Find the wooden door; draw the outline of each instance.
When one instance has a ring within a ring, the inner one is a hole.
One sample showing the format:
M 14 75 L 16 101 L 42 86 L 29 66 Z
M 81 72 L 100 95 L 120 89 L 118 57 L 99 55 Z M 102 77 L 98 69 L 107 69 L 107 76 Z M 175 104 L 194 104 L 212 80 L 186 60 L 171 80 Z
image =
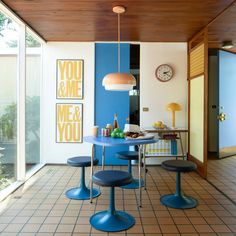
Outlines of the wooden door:
M 197 34 L 193 39 L 189 41 L 188 46 L 188 112 L 188 124 L 189 128 L 188 147 L 189 152 L 188 155 L 188 159 L 196 163 L 197 165 L 197 170 L 200 175 L 205 178 L 207 174 L 207 135 L 208 103 L 207 99 L 208 95 L 208 58 L 207 60 L 208 52 L 207 29 L 205 29 Z

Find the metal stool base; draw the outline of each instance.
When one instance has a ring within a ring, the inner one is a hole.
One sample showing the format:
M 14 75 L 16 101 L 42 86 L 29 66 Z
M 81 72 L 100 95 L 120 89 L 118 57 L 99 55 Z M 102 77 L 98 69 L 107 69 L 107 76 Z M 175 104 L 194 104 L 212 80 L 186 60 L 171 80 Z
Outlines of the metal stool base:
M 196 207 L 198 205 L 198 201 L 195 199 L 189 196 L 179 195 L 173 194 L 169 194 L 171 195 L 165 195 L 160 198 L 161 203 L 166 206 L 173 208 L 180 209 L 187 209 Z
M 95 214 L 90 218 L 90 223 L 95 229 L 107 232 L 116 232 L 126 230 L 133 226 L 135 222 L 134 217 L 127 213 L 122 211 L 116 211 L 112 214 L 111 212 L 107 211 L 103 211 Z
M 130 184 L 122 186 L 120 186 L 120 188 L 129 189 L 138 189 L 139 187 L 139 179 L 133 179 L 133 180 Z M 141 180 L 141 187 L 144 187 L 144 182 L 145 181 Z
M 67 190 L 65 194 L 67 198 L 77 200 L 86 200 L 90 199 L 90 190 L 87 188 L 72 188 L 72 189 Z M 92 197 L 94 198 L 98 197 L 101 193 L 100 190 L 94 188 L 92 191 Z

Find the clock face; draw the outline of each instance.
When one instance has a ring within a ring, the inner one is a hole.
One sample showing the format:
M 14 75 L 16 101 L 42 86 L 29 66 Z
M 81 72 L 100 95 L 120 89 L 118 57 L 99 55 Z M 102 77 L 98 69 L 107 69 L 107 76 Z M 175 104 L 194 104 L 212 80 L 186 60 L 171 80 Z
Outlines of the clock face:
M 170 66 L 166 64 L 163 64 L 159 66 L 156 70 L 155 75 L 156 73 L 156 78 L 161 81 L 163 82 L 167 82 L 168 81 L 172 78 L 173 74 L 173 70 Z

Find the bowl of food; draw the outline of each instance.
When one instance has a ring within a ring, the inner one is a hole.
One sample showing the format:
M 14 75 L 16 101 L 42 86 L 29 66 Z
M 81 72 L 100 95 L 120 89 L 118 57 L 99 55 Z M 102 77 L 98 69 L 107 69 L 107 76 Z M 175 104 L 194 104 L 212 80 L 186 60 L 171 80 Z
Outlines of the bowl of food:
M 167 127 L 162 121 L 156 121 L 155 123 L 154 121 L 153 127 L 157 129 L 163 129 Z

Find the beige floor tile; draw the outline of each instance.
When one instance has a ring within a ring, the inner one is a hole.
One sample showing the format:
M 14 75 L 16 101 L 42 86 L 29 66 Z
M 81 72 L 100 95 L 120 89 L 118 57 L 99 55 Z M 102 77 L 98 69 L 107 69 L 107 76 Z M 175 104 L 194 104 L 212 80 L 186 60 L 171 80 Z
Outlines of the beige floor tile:
M 39 232 L 47 233 L 51 233 L 56 231 L 57 225 L 58 224 L 44 224 L 40 227 Z
M 50 216 L 49 216 L 45 219 L 44 224 L 58 224 L 62 218 L 63 217 L 54 216 L 56 217 Z
M 229 228 L 225 225 L 220 224 L 222 225 L 210 225 L 211 227 L 214 231 L 214 232 L 219 233 L 224 233 L 231 232 Z
M 191 224 L 191 223 L 187 217 L 173 217 L 173 219 L 175 223 L 175 224 L 180 225 L 180 224 L 185 225 Z
M 37 224 L 43 223 L 46 218 L 45 216 L 40 217 L 35 216 L 31 217 L 28 221 L 28 223 L 32 224 L 36 223 L 35 224 L 39 223 Z
M 73 231 L 74 227 L 74 225 L 70 224 L 62 224 L 58 225 L 58 227 L 56 231 L 56 232 L 71 233 Z
M 222 220 L 218 217 L 206 217 L 204 218 L 208 224 L 216 224 L 214 225 L 224 224 Z
M 162 224 L 164 225 L 160 225 L 161 231 L 163 234 L 171 233 L 174 234 L 179 233 L 179 232 L 176 226 L 174 225 L 166 225 Z
M 14 218 L 14 216 L 7 216 L 5 217 L 3 216 L 0 217 L 0 222 L 2 223 L 6 223 L 7 224 L 11 222 Z
M 212 228 L 208 225 L 196 225 L 194 226 L 197 232 L 202 233 L 209 233 L 213 232 Z
M 161 231 L 158 225 L 143 225 L 143 229 L 145 234 L 148 233 L 161 233 Z
M 19 231 L 23 228 L 23 224 L 9 224 L 4 230 L 4 232 L 8 232 L 12 233 L 21 232 Z
M 192 225 L 177 225 L 177 227 L 179 231 L 181 234 L 186 233 L 195 233 L 196 231 Z
M 156 217 L 150 218 L 152 217 L 146 217 L 148 218 L 142 217 L 142 219 L 141 220 L 143 225 L 156 225 L 158 223 Z
M 143 232 L 144 234 L 143 229 L 141 225 L 135 225 L 126 231 L 128 232 L 126 233 L 130 234 L 134 234 L 141 233 L 142 234 Z
M 76 225 L 74 229 L 74 233 L 89 233 L 91 230 L 91 225 L 86 225 L 80 224 L 82 225 Z
M 37 232 L 39 229 L 41 225 L 39 224 L 25 224 L 21 231 L 22 232 Z
M 160 196 L 175 191 L 175 173 L 165 171 L 159 167 L 149 167 L 147 192 L 143 192 L 143 208 L 137 208 L 138 190 L 124 190 L 120 188 L 116 188 L 116 203 L 117 209 L 124 209 L 129 213 L 135 217 L 136 224 L 130 229 L 126 231 L 117 233 L 106 233 L 90 227 L 89 219 L 96 209 L 96 211 L 106 210 L 109 205 L 109 188 L 102 188 L 102 195 L 98 198 L 93 200 L 93 205 L 88 201 L 80 201 L 65 199 L 64 192 L 72 186 L 76 186 L 80 175 L 80 169 L 72 168 L 65 166 L 46 166 L 34 176 L 34 183 L 30 185 L 30 188 L 21 188 L 14 193 L 14 196 L 21 196 L 20 199 L 13 199 L 0 216 L 0 231 L 1 236 L 5 234 L 14 235 L 35 235 L 48 236 L 52 235 L 57 236 L 70 235 L 89 236 L 91 231 L 91 236 L 115 235 L 119 236 L 124 235 L 129 236 L 148 236 L 171 235 L 192 236 L 196 235 L 207 236 L 228 236 L 236 234 L 236 208 L 232 203 L 213 187 L 195 173 L 182 175 L 182 185 L 184 192 L 198 199 L 199 205 L 193 209 L 181 210 L 168 208 L 160 203 Z M 229 191 L 229 186 L 223 186 L 227 194 L 235 195 Z M 126 167 L 115 167 L 121 169 Z M 223 184 L 225 185 L 230 182 L 229 181 Z

